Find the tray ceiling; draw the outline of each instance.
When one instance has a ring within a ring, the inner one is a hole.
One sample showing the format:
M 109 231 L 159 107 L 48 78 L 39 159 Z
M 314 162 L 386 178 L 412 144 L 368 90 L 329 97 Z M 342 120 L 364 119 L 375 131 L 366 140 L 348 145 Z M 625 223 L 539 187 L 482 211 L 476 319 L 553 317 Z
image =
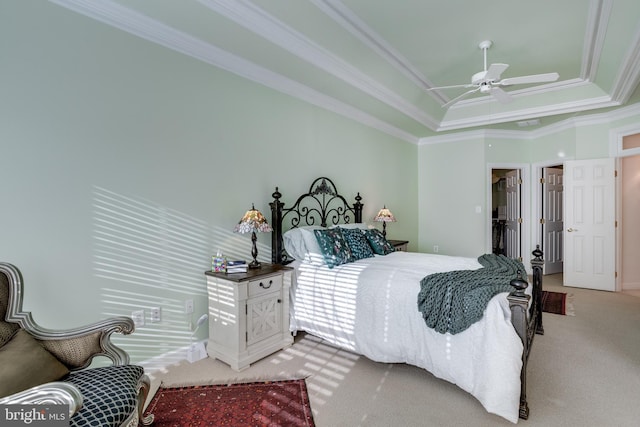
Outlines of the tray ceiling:
M 337 113 L 354 119 L 408 141 L 417 142 L 420 138 L 472 128 L 517 129 L 524 124 L 547 125 L 570 117 L 615 109 L 640 101 L 640 3 L 636 0 L 540 0 L 533 2 L 518 2 L 503 0 L 466 1 L 412 0 L 115 0 L 49 0 L 54 3 L 101 22 Z M 477 45 L 485 39 L 494 43 L 487 53 L 487 63 L 509 63 L 501 78 L 555 72 L 561 75 L 556 82 L 536 85 L 520 85 L 504 88 L 514 99 L 504 105 L 486 94 L 474 94 L 446 108 L 444 104 L 469 89 L 462 88 L 427 90 L 436 87 L 470 83 L 472 75 L 483 70 L 483 54 Z

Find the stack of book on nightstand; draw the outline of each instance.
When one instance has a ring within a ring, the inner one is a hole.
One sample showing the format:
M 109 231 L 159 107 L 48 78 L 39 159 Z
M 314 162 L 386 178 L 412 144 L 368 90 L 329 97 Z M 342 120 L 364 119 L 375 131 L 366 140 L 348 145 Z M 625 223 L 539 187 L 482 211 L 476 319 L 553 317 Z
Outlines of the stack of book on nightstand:
M 226 264 L 226 273 L 242 273 L 247 272 L 248 266 L 245 260 L 238 260 L 234 261 L 228 260 Z

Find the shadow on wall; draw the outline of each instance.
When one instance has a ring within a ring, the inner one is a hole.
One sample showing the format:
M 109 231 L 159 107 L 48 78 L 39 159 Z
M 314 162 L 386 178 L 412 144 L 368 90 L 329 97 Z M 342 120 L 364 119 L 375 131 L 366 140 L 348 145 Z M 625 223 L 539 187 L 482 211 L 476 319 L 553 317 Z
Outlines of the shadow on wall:
M 93 274 L 103 282 L 101 290 L 102 316 L 133 316 L 133 312 L 142 312 L 143 324 L 139 324 L 132 336 L 120 338 L 114 336 L 114 342 L 126 349 L 132 360 L 153 369 L 154 357 L 164 355 L 161 365 L 167 365 L 167 355 L 175 354 L 175 362 L 185 358 L 184 350 L 194 339 L 195 323 L 208 310 L 205 270 L 211 269 L 211 257 L 219 250 L 232 259 L 250 259 L 251 239 L 246 235 L 233 233 L 233 223 L 226 229 L 214 227 L 204 221 L 143 199 L 119 194 L 101 187 L 93 187 Z M 258 243 L 260 259 L 270 254 L 270 247 Z M 207 337 L 207 327 L 198 329 L 198 336 Z M 192 302 L 192 313 L 187 309 L 188 301 Z M 158 312 L 160 318 L 151 316 L 154 311 Z

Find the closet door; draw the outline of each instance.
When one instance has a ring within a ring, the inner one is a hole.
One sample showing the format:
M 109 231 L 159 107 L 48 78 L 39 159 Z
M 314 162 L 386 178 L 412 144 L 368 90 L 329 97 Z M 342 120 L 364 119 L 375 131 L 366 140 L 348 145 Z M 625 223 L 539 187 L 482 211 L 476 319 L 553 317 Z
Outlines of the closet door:
M 563 273 L 563 208 L 563 170 L 559 168 L 545 168 L 544 173 L 543 190 L 544 200 L 543 205 L 544 211 L 543 220 L 543 236 L 544 270 L 544 274 Z
M 521 239 L 522 216 L 521 215 L 521 185 L 522 183 L 519 169 L 509 171 L 506 175 L 506 197 L 507 203 L 506 212 L 505 251 L 505 255 L 510 258 L 522 260 Z

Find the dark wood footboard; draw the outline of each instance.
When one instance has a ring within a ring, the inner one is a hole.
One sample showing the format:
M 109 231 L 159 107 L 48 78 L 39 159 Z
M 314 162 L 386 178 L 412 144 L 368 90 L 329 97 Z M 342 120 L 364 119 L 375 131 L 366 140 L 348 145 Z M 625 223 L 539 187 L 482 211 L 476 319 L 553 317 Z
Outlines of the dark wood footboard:
M 531 262 L 533 271 L 532 278 L 533 283 L 532 296 L 526 295 L 525 290 L 528 286 L 527 281 L 523 278 L 515 279 L 510 284 L 516 289 L 508 295 L 508 299 L 512 316 L 512 321 L 514 328 L 520 337 L 523 343 L 523 348 L 521 378 L 521 388 L 519 417 L 523 419 L 528 419 L 529 411 L 526 395 L 526 377 L 527 363 L 535 334 L 544 334 L 542 322 L 542 282 L 543 254 L 538 245 L 532 253 L 534 257 Z

